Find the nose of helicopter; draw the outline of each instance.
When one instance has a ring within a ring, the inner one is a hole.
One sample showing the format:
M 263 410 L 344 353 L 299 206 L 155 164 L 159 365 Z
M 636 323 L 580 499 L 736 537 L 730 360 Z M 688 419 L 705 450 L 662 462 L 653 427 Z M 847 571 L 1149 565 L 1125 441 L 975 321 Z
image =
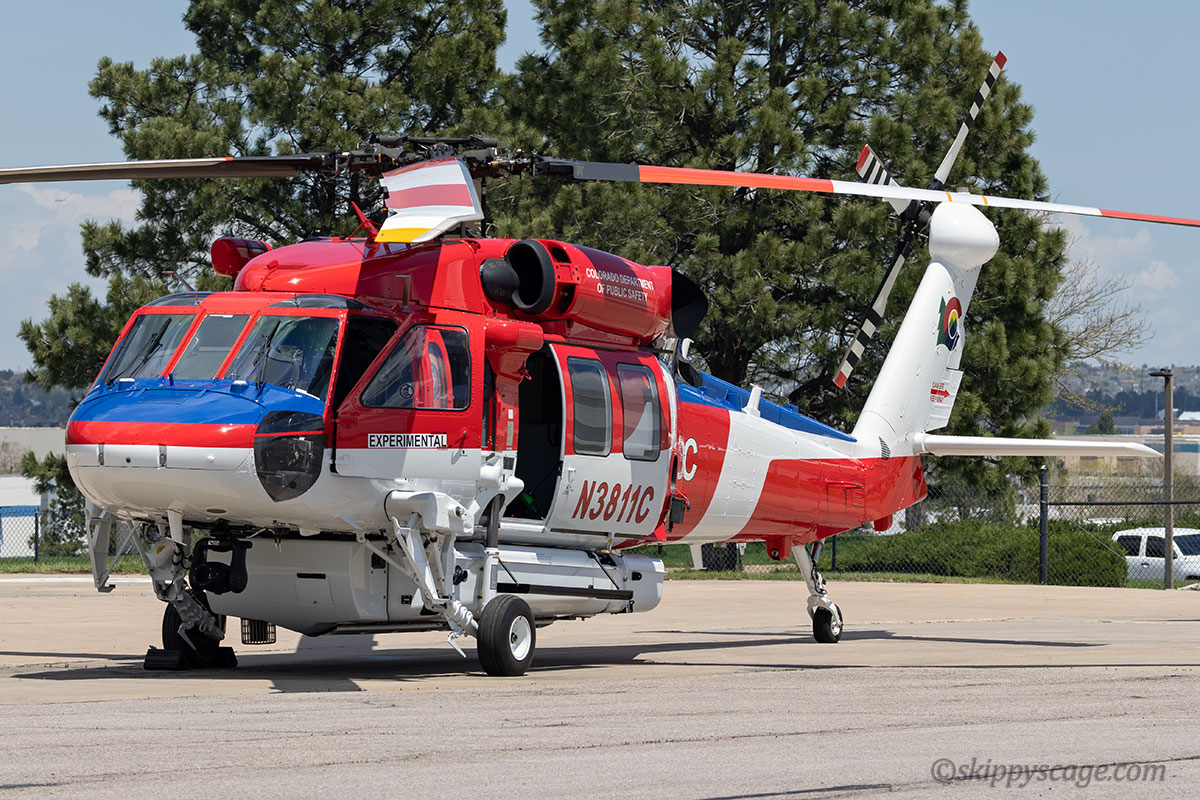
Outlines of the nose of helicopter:
M 264 508 L 306 492 L 319 476 L 325 453 L 324 403 L 310 395 L 277 387 L 213 382 L 201 385 L 122 382 L 120 386 L 95 388 L 78 407 L 68 423 L 66 439 L 69 470 L 79 489 L 97 505 L 157 516 L 166 510 L 177 510 L 194 519 L 259 517 Z

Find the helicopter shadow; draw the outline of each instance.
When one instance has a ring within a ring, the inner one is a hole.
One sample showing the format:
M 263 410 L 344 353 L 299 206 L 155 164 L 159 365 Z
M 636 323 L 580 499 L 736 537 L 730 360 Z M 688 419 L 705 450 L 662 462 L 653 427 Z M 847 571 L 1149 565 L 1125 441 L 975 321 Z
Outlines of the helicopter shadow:
M 267 680 L 276 692 L 285 693 L 364 691 L 358 682 L 377 680 L 410 681 L 482 672 L 475 654 L 467 649 L 465 660 L 447 647 L 403 648 L 380 647 L 374 636 L 367 634 L 327 638 L 346 640 L 321 643 L 317 638 L 304 637 L 293 653 L 268 653 L 238 652 L 238 668 L 177 671 L 144 671 L 140 655 L 102 655 L 112 664 L 18 673 L 13 678 L 58 681 L 93 680 L 196 680 Z M 647 656 L 796 644 L 812 638 L 800 634 L 766 635 L 743 634 L 744 638 L 714 642 L 710 640 L 634 644 L 539 647 L 530 675 L 647 663 Z M 653 659 L 653 663 L 686 665 L 695 662 L 683 660 L 676 662 Z M 71 654 L 47 654 L 66 658 Z M 796 662 L 791 668 L 804 666 Z
M 360 681 L 414 681 L 482 672 L 475 654 L 467 649 L 465 659 L 445 647 L 400 648 L 382 645 L 373 634 L 302 638 L 293 653 L 240 651 L 238 668 L 163 672 L 142 670 L 139 655 L 98 655 L 111 664 L 15 674 L 16 678 L 60 681 L 118 679 L 123 680 L 265 680 L 277 693 L 361 692 Z M 753 633 L 727 631 L 662 631 L 654 633 L 706 638 L 642 643 L 539 647 L 530 676 L 642 664 L 688 667 L 706 666 L 772 670 L 833 669 L 878 669 L 881 665 L 856 661 L 813 663 L 804 661 L 800 650 L 795 661 L 692 659 L 687 654 L 730 652 L 753 648 L 801 645 L 817 647 L 810 634 L 784 631 Z M 898 641 L 935 644 L 965 644 L 1074 649 L 1104 647 L 1094 642 L 1003 639 L 975 637 L 900 635 L 886 629 L 847 631 L 842 641 Z M 1086 666 L 1119 666 L 1115 664 L 1088 663 L 1083 665 L 1047 662 L 1034 664 L 981 664 L 945 663 L 919 667 L 939 669 L 1054 668 Z M 89 654 L 39 654 L 63 658 Z M 1186 666 L 1145 664 L 1128 666 Z M 893 664 L 890 668 L 909 668 Z

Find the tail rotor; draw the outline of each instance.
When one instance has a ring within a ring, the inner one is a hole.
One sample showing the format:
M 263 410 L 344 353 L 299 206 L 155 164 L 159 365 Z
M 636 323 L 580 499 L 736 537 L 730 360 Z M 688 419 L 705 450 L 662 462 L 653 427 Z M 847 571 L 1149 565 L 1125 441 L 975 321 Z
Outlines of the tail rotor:
M 858 326 L 833 380 L 837 388 L 844 388 L 853 370 L 882 322 L 887 302 L 903 264 L 920 238 L 927 234 L 934 203 L 927 200 L 910 200 L 889 199 L 902 223 L 902 232 L 882 281 L 862 321 Z M 955 138 L 926 189 L 941 191 L 965 140 L 1006 61 L 1004 54 L 1000 51 L 993 61 L 984 80 Z M 899 186 L 882 160 L 869 146 L 864 146 L 856 165 L 856 172 L 865 183 L 882 186 Z

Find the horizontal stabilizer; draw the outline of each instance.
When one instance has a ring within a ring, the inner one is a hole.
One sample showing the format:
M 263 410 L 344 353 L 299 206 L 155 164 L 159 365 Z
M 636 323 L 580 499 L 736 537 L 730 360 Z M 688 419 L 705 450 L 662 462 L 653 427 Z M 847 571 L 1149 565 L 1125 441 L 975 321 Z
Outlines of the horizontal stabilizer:
M 915 453 L 942 456 L 1063 456 L 1069 455 L 1088 456 L 1122 456 L 1157 457 L 1162 455 L 1146 445 L 1132 442 L 981 437 L 917 434 L 914 438 Z

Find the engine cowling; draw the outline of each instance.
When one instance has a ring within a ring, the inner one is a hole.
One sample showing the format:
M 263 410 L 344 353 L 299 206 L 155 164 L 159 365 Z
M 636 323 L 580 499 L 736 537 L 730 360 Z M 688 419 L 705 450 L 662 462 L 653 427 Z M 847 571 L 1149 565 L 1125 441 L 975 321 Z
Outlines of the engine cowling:
M 606 252 L 550 240 L 527 239 L 515 242 L 508 248 L 503 259 L 487 259 L 481 266 L 481 280 L 486 296 L 494 303 L 510 306 L 521 317 L 538 321 L 575 321 L 602 331 L 630 336 L 645 342 L 669 332 L 685 337 L 694 332 L 708 305 L 698 287 L 685 276 L 664 266 L 645 266 Z

